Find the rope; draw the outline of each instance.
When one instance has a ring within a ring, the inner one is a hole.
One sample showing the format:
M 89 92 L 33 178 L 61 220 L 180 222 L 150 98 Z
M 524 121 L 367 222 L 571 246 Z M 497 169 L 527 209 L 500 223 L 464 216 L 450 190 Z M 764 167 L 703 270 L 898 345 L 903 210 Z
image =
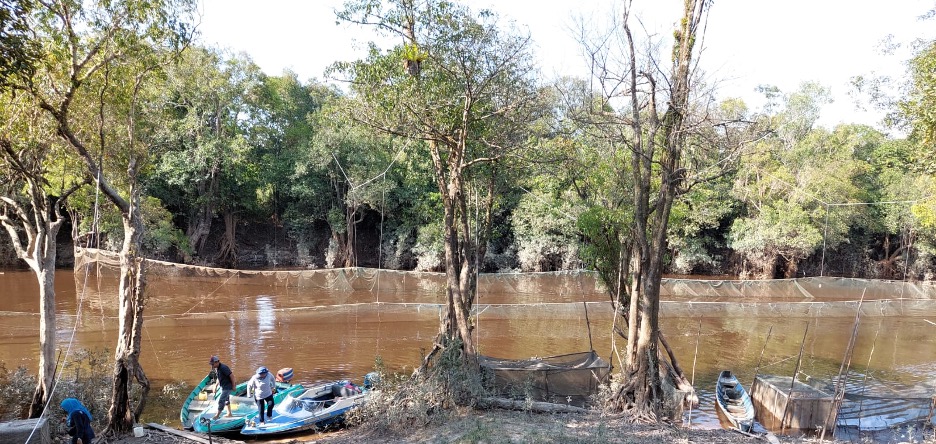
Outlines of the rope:
M 383 177 L 396 162 L 407 146 L 405 143 L 400 149 L 399 149 L 385 169 L 378 174 L 362 182 L 361 184 L 355 185 L 349 177 L 337 157 L 332 152 L 331 154 L 335 162 L 342 174 L 344 178 L 351 186 L 350 191 L 352 191 L 369 184 L 379 178 Z

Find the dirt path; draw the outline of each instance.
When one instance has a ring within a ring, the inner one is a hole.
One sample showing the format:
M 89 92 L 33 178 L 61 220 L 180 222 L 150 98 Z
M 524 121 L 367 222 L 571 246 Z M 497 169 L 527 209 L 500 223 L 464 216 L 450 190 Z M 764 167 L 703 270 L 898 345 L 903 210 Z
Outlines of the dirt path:
M 602 418 L 591 414 L 540 414 L 502 410 L 471 410 L 450 415 L 446 420 L 423 427 L 408 428 L 405 434 L 374 430 L 367 427 L 348 428 L 329 433 L 297 435 L 269 441 L 245 440 L 249 443 L 279 443 L 283 444 L 307 442 L 330 444 L 374 443 L 379 444 L 402 443 L 579 443 L 596 443 L 660 444 L 665 443 L 745 444 L 768 443 L 766 439 L 753 438 L 728 430 L 690 430 L 668 426 L 633 425 L 619 419 Z M 140 438 L 130 436 L 117 440 L 95 441 L 110 444 L 193 444 L 199 442 L 158 430 L 147 429 L 147 436 Z M 926 435 L 894 442 L 936 444 L 932 430 L 928 430 Z M 800 443 L 819 443 L 818 439 L 785 437 L 781 436 L 778 441 L 785 444 Z M 236 440 L 212 437 L 212 444 L 236 444 Z M 831 443 L 848 441 L 825 441 Z

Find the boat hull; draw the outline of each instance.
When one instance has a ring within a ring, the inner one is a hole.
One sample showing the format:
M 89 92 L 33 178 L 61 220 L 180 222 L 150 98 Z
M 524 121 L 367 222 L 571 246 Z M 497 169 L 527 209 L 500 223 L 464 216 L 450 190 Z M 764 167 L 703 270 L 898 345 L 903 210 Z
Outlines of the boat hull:
M 212 385 L 213 378 L 209 374 L 194 388 L 183 403 L 180 413 L 180 421 L 184 429 L 190 430 L 193 429 L 193 423 L 197 417 L 210 408 L 216 410 L 216 404 L 215 399 L 221 394 L 212 390 Z M 232 392 L 232 396 L 243 396 L 246 392 L 246 383 L 242 383 L 237 385 Z
M 202 433 L 229 433 L 236 432 L 243 428 L 246 422 L 259 414 L 254 397 L 238 396 L 231 395 L 230 400 L 232 416 L 228 417 L 226 409 L 219 418 L 213 419 L 218 410 L 217 398 L 213 400 L 206 409 L 192 420 L 192 426 L 194 431 Z M 276 382 L 277 392 L 274 396 L 274 403 L 278 404 L 292 392 L 303 388 L 300 384 L 290 385 L 286 383 Z
M 745 432 L 751 432 L 755 418 L 755 412 L 753 404 L 750 397 L 738 380 L 730 371 L 725 370 L 720 373 L 716 386 L 716 408 L 718 411 L 728 423 L 730 427 Z
M 345 382 L 336 381 L 316 385 L 306 389 L 293 392 L 274 408 L 274 416 L 263 424 L 258 424 L 255 420 L 249 421 L 241 430 L 241 434 L 251 436 L 264 436 L 295 433 L 305 431 L 322 429 L 344 420 L 344 415 L 364 402 L 370 391 L 352 390 L 340 391 Z

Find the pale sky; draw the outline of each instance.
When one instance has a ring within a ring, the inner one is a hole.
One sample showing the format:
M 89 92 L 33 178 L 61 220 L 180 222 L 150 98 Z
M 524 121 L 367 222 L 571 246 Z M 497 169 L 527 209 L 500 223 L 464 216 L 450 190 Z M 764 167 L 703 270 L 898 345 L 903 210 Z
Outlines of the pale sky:
M 879 48 L 881 41 L 890 34 L 896 42 L 908 43 L 917 38 L 936 39 L 936 20 L 920 21 L 917 17 L 936 7 L 934 0 L 895 0 L 890 2 L 850 0 L 716 0 L 711 9 L 700 62 L 711 78 L 719 79 L 719 95 L 724 98 L 739 97 L 755 110 L 762 101 L 754 89 L 761 84 L 776 85 L 784 92 L 794 92 L 803 81 L 816 81 L 831 90 L 836 102 L 823 108 L 820 123 L 827 126 L 839 123 L 875 123 L 880 115 L 857 112 L 847 94 L 851 76 L 885 73 L 900 77 L 908 52 L 883 57 Z M 361 57 L 367 42 L 376 38 L 373 29 L 336 23 L 334 10 L 342 7 L 343 0 L 202 0 L 201 44 L 247 53 L 267 74 L 277 75 L 290 68 L 303 80 L 323 78 L 323 70 L 334 61 L 350 61 Z M 587 70 L 572 32 L 575 17 L 598 18 L 609 13 L 614 0 L 464 0 L 473 9 L 489 8 L 531 33 L 542 71 L 548 79 L 556 74 L 585 75 Z M 650 32 L 670 34 L 680 14 L 682 0 L 632 0 L 635 8 Z

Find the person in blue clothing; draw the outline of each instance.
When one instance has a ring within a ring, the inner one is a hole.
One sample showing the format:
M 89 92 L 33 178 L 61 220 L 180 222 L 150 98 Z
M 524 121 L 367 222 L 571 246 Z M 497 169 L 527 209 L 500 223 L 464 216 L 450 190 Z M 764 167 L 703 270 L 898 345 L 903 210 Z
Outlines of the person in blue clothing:
M 230 367 L 220 362 L 219 356 L 212 356 L 209 361 L 212 368 L 217 374 L 217 384 L 220 389 L 220 394 L 218 398 L 218 409 L 217 413 L 212 419 L 219 419 L 226 405 L 227 407 L 227 417 L 233 416 L 230 401 L 230 396 L 236 384 Z
M 251 377 L 247 384 L 247 395 L 254 398 L 258 408 L 259 414 L 259 422 L 261 425 L 265 424 L 265 418 L 272 419 L 274 404 L 274 395 L 276 391 L 274 376 L 270 373 L 266 367 L 261 366 L 257 370 L 256 374 Z
M 92 416 L 85 406 L 78 400 L 74 398 L 66 398 L 61 403 L 61 407 L 66 413 L 65 421 L 68 428 L 67 432 L 71 437 L 71 444 L 91 444 L 95 434 L 91 426 Z

